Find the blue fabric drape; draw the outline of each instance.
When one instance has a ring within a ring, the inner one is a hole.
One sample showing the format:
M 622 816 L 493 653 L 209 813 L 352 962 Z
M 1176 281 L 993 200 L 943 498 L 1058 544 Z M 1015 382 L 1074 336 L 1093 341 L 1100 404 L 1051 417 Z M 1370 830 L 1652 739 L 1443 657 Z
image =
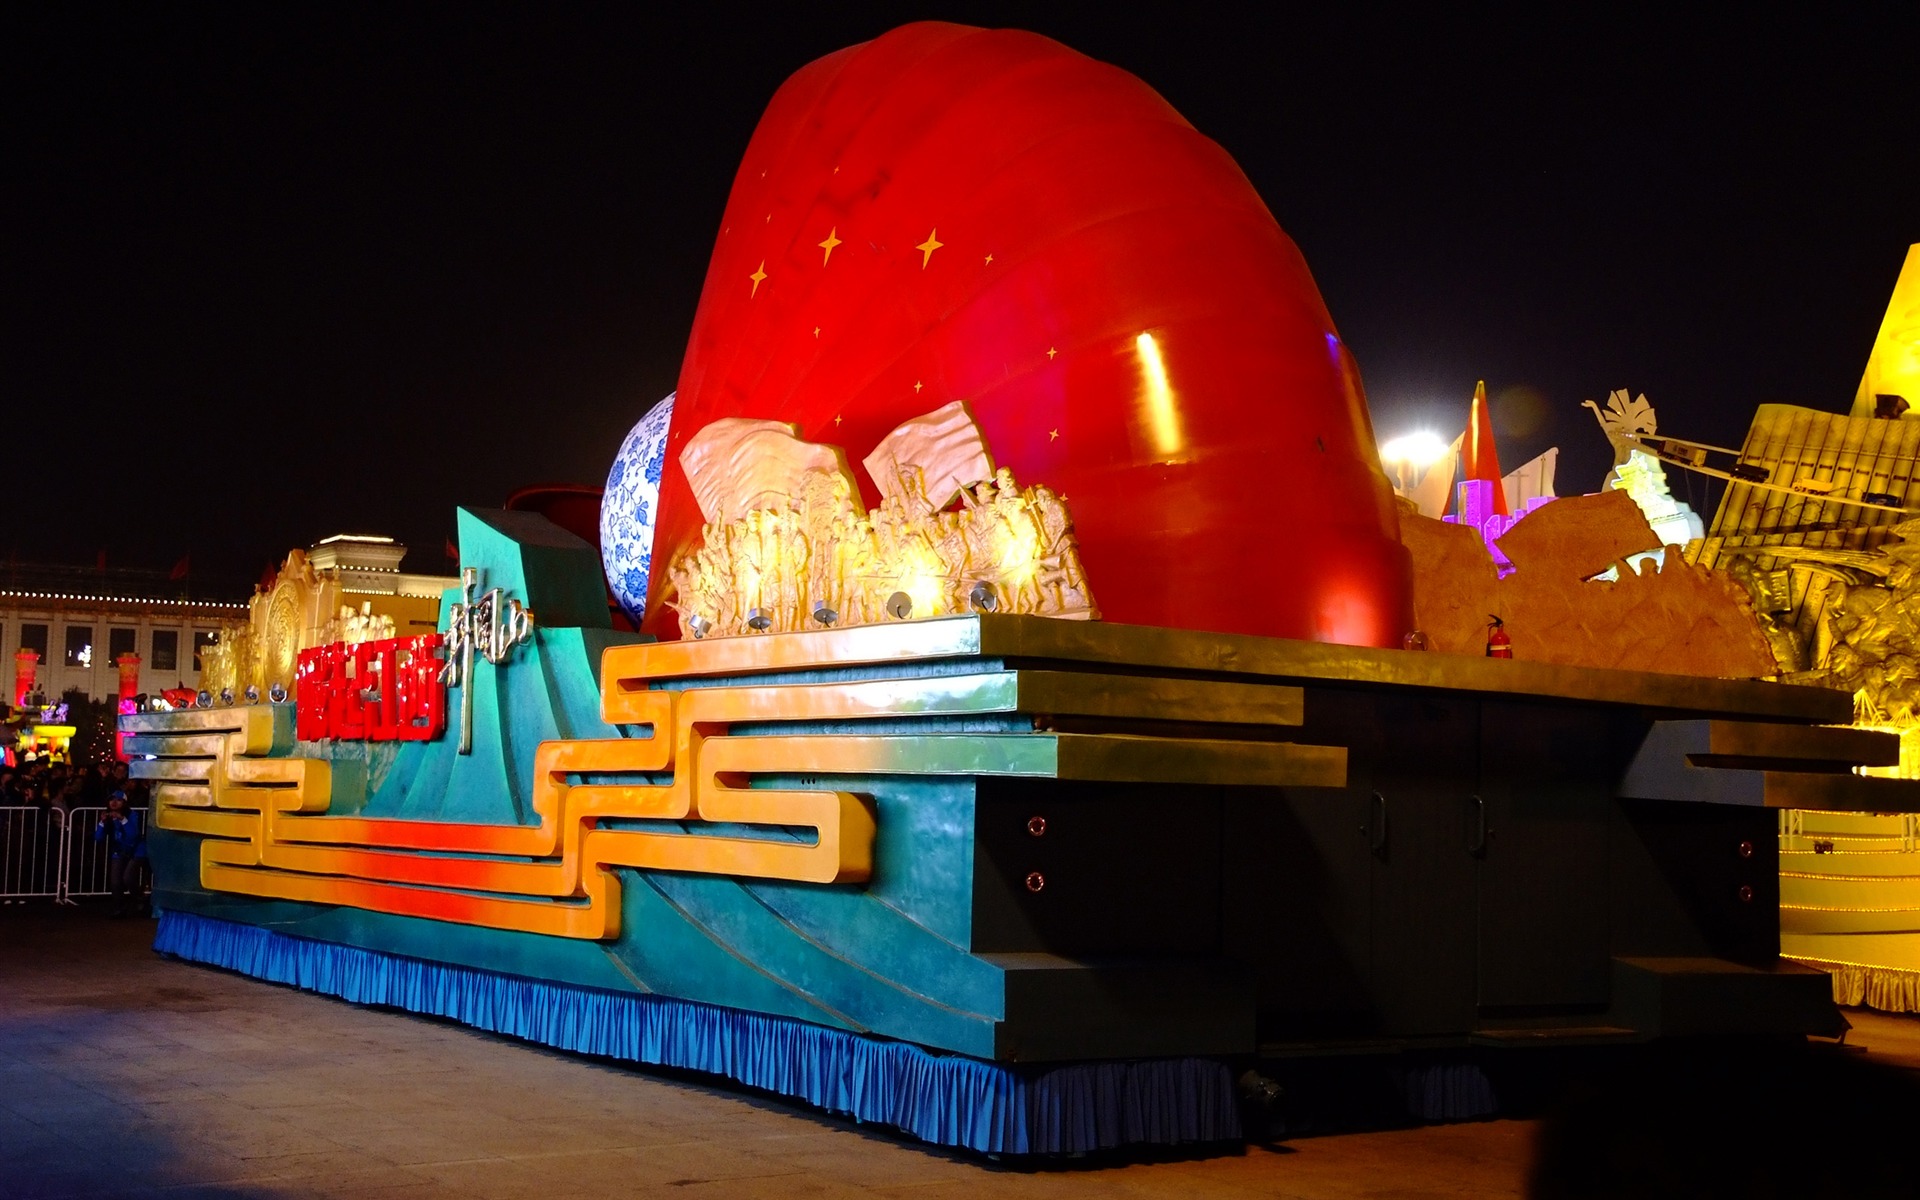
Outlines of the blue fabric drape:
M 932 1143 L 990 1153 L 1051 1154 L 1084 1152 L 1140 1143 L 1162 1144 L 1237 1140 L 1240 1130 L 1231 1071 L 1219 1061 L 1188 1058 L 1019 1068 L 755 1013 L 651 995 L 614 993 L 430 962 L 284 934 L 250 925 L 170 911 L 160 914 L 156 951 L 359 1003 L 396 1007 L 570 1051 L 714 1074 L 867 1122 L 892 1126 Z

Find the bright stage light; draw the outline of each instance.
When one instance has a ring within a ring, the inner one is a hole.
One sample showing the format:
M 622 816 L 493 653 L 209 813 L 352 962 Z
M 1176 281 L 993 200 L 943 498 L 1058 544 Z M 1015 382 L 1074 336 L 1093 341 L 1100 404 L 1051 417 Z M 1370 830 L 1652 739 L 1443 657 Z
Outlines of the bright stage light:
M 1383 462 L 1406 464 L 1417 469 L 1429 466 L 1446 456 L 1451 444 L 1430 431 L 1418 431 L 1391 440 L 1380 447 L 1380 456 Z

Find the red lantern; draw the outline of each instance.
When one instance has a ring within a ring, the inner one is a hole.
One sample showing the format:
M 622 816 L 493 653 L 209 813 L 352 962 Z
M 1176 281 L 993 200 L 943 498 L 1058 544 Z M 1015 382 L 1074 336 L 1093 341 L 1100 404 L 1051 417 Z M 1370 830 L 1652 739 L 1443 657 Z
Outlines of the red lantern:
M 676 457 L 687 439 L 717 417 L 744 416 L 795 422 L 806 439 L 846 447 L 855 462 L 897 424 L 955 399 L 968 400 L 1001 465 L 1068 498 L 1093 591 L 1108 620 L 1397 647 L 1412 624 L 1407 562 L 1353 357 L 1338 337 L 1304 261 L 1235 163 L 1137 78 L 1034 34 L 920 22 L 819 60 L 796 73 L 775 95 L 749 145 L 724 213 L 678 387 L 654 548 L 661 567 L 696 542 L 702 521 Z M 655 570 L 646 629 L 671 637 L 676 626 Z

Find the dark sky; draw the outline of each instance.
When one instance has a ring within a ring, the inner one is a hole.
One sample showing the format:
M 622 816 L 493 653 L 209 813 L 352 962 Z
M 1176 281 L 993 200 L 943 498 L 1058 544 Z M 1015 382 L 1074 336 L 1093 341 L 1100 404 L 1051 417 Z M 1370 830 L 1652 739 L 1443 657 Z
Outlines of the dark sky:
M 730 179 L 762 107 L 787 74 L 814 58 L 920 16 L 1030 28 L 1135 72 L 1235 156 L 1304 253 L 1362 370 L 1382 436 L 1423 424 L 1456 433 L 1475 379 L 1489 381 L 1505 465 L 1560 444 L 1562 493 L 1597 488 L 1610 456 L 1582 401 L 1621 386 L 1648 393 L 1667 433 L 1737 446 L 1754 404 L 1777 400 L 1840 409 L 1850 401 L 1905 250 L 1920 234 L 1920 8 L 1892 4 L 1858 13 L 1530 20 L 1276 5 L 1252 22 L 1199 6 L 940 4 L 883 10 L 853 5 L 274 6 L 49 7 L 0 18 L 0 465 L 7 491 L 0 546 L 24 560 L 166 566 L 190 551 L 197 575 L 225 570 L 246 581 L 288 548 L 340 530 L 392 533 L 416 548 L 409 567 L 438 571 L 455 504 L 496 505 L 515 487 L 549 480 L 599 484 L 626 429 L 673 386 Z

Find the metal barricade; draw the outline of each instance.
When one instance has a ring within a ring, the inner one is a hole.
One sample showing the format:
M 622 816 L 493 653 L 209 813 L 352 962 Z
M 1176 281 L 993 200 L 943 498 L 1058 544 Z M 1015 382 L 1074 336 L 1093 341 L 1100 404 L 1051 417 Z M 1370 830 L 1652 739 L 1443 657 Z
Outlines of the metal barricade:
M 105 839 L 94 836 L 101 818 L 107 810 L 104 806 L 76 807 L 70 812 L 65 831 L 65 842 L 59 853 L 61 876 L 60 900 L 72 904 L 73 898 L 111 895 L 109 847 Z M 148 810 L 143 808 L 129 809 L 145 831 Z M 137 879 L 132 886 L 142 886 Z
M 10 903 L 60 896 L 64 881 L 67 837 L 58 810 L 34 806 L 0 806 L 0 902 Z

